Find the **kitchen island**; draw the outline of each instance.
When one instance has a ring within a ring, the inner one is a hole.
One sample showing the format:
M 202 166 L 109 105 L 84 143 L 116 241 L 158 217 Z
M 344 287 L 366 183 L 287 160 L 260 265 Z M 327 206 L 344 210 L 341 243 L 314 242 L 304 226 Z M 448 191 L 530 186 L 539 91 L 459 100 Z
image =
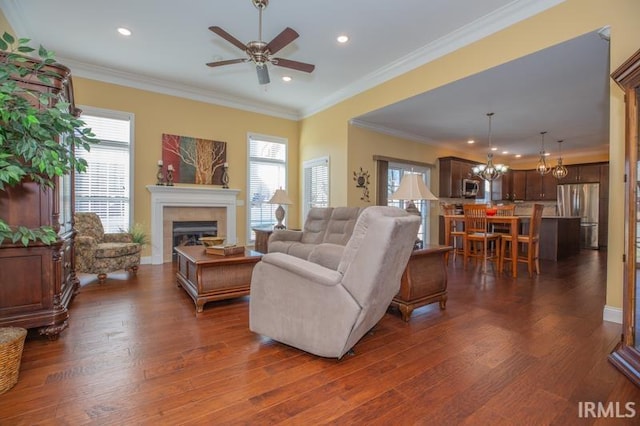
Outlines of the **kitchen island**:
M 539 258 L 545 260 L 558 260 L 580 253 L 580 217 L 543 216 L 540 231 L 540 249 Z M 528 232 L 528 224 L 530 216 L 520 218 L 522 233 Z
M 543 216 L 540 231 L 540 249 L 539 258 L 545 260 L 559 260 L 579 253 L 580 249 L 580 217 Z M 526 234 L 528 231 L 530 216 L 520 216 L 520 234 Z M 441 214 L 439 218 L 440 224 L 440 244 L 444 244 L 444 218 Z

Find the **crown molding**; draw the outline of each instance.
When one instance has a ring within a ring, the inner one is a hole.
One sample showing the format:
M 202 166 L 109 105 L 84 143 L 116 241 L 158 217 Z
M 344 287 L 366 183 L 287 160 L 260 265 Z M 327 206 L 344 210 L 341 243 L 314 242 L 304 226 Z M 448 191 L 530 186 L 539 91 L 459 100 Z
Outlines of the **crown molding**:
M 115 84 L 194 100 L 292 120 L 298 120 L 315 114 L 336 104 L 443 56 L 559 4 L 566 0 L 515 0 L 510 3 L 477 20 L 434 41 L 388 65 L 362 77 L 357 81 L 335 92 L 309 107 L 299 110 L 289 109 L 238 97 L 228 96 L 194 87 L 117 70 L 65 58 L 57 58 L 72 70 L 73 74 L 82 77 Z M 31 34 L 29 24 L 23 20 L 19 0 L 0 0 L 0 5 L 5 16 L 18 34 Z M 41 44 L 40 40 L 33 39 L 34 43 Z
M 347 99 L 448 54 L 550 8 L 564 2 L 566 0 L 516 0 L 484 16 L 440 38 L 405 56 L 367 75 L 350 85 L 333 93 L 314 105 L 301 111 L 302 118 L 308 117 Z
M 71 69 L 73 75 L 76 76 L 124 86 L 213 104 L 296 121 L 300 119 L 299 114 L 294 110 L 277 107 L 270 104 L 260 103 L 256 101 L 232 96 L 225 96 L 213 91 L 154 78 L 81 62 L 68 58 L 60 57 L 56 59 Z
M 349 124 L 357 127 L 392 136 L 407 140 L 434 145 L 439 144 L 435 140 L 416 134 L 372 123 L 358 119 L 349 119 Z

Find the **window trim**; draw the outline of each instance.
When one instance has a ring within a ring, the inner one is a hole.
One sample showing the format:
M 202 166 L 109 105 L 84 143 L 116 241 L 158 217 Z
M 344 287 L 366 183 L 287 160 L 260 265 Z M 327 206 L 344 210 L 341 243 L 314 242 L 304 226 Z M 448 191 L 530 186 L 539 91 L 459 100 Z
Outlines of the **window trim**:
M 287 183 L 283 189 L 288 190 L 289 172 L 289 144 L 287 138 L 276 136 L 252 132 L 248 132 L 246 140 L 246 154 L 245 158 L 246 164 L 246 178 L 245 219 L 246 245 L 252 245 L 256 241 L 251 239 L 251 234 L 252 230 L 251 223 L 251 207 L 250 192 L 251 166 L 250 146 L 252 138 L 269 142 L 280 143 L 284 144 L 286 149 L 284 165 L 285 171 L 285 182 Z M 285 219 L 288 214 L 288 206 L 282 206 L 285 210 Z
M 327 169 L 327 204 L 330 205 L 330 199 L 331 194 L 330 189 L 330 180 L 331 176 L 330 161 L 330 156 L 323 156 L 308 160 L 303 162 L 302 175 L 302 191 L 303 195 L 302 212 L 302 223 L 306 219 L 308 212 L 308 207 L 306 187 L 306 169 L 316 166 L 326 165 Z
M 99 117 L 130 121 L 129 122 L 129 189 L 129 226 L 131 227 L 135 222 L 135 195 L 136 191 L 134 186 L 135 176 L 135 113 L 108 109 L 107 109 L 84 105 L 80 105 L 81 115 L 89 115 Z

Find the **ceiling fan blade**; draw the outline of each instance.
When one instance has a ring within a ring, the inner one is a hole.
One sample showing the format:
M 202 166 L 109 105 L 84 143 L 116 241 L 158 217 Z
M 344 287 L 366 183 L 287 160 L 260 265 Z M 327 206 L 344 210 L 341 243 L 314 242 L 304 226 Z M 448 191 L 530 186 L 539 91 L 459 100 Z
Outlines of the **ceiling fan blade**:
M 315 65 L 310 64 L 297 61 L 280 58 L 272 58 L 271 62 L 275 65 L 309 73 L 310 73 L 315 69 Z
M 211 62 L 206 64 L 207 66 L 211 67 L 215 67 L 233 64 L 245 62 L 249 61 L 248 60 L 247 58 L 238 58 L 240 59 L 227 60 Z
M 226 40 L 240 49 L 244 51 L 246 51 L 246 45 L 221 28 L 221 27 L 216 26 L 212 26 L 208 28 L 210 30 L 221 37 Z
M 270 83 L 270 80 L 268 70 L 266 65 L 256 65 L 256 68 L 259 84 L 262 85 Z
M 288 27 L 287 27 L 270 42 L 267 44 L 266 49 L 270 51 L 271 54 L 274 54 L 283 48 L 294 40 L 299 37 L 299 34 L 294 30 Z

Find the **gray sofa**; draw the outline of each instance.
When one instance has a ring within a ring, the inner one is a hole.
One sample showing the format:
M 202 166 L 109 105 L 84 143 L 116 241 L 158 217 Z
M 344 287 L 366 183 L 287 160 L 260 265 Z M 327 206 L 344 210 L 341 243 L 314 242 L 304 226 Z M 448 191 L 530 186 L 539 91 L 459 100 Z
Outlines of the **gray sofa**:
M 272 252 L 266 254 L 253 270 L 250 293 L 250 328 L 253 332 L 261 334 L 283 343 L 320 356 L 340 358 L 351 348 L 382 318 L 394 296 L 398 293 L 401 276 L 409 259 L 420 223 L 420 218 L 395 207 L 373 206 L 365 209 L 359 217 L 335 270 L 288 254 Z
M 344 249 L 351 236 L 357 220 L 364 208 L 354 207 L 328 207 L 326 208 L 312 208 L 309 212 L 302 231 L 286 230 L 275 230 L 269 239 L 268 248 L 269 253 L 283 253 L 314 262 L 336 270 Z

